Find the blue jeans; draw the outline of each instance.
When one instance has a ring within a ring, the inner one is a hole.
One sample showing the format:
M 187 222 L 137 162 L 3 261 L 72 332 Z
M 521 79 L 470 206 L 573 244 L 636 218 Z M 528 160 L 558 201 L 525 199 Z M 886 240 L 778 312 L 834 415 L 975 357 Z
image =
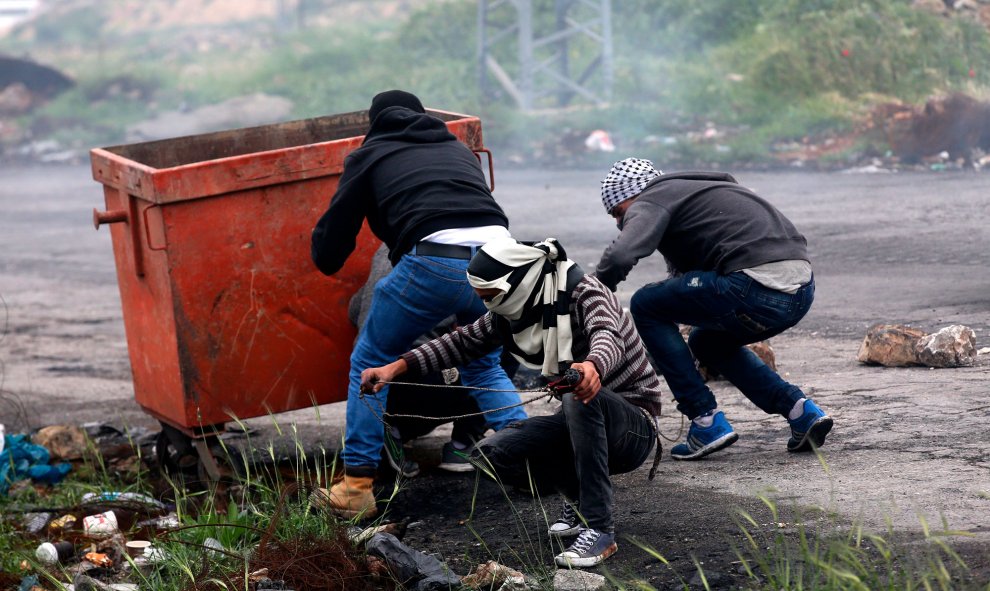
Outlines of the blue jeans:
M 563 395 L 561 409 L 553 415 L 533 417 L 515 424 L 482 440 L 473 453 L 474 459 L 489 464 L 500 482 L 528 489 L 532 483 L 538 493 L 558 492 L 579 504 L 579 511 L 591 527 L 600 531 L 614 531 L 613 491 L 610 475 L 629 472 L 636 469 L 646 460 L 656 441 L 654 424 L 643 411 L 612 391 L 602 388 L 597 396 L 587 404 L 581 402 L 571 393 Z
M 351 355 L 344 446 L 342 457 L 346 468 L 358 468 L 353 473 L 367 473 L 378 466 L 384 441 L 384 429 L 381 418 L 387 402 L 388 386 L 376 394 L 365 394 L 363 401 L 360 396 L 360 377 L 363 370 L 391 363 L 408 350 L 414 341 L 451 315 L 455 315 L 459 324 L 469 324 L 487 311 L 466 280 L 467 260 L 406 254 L 391 272 L 375 285 L 370 311 Z M 496 348 L 485 356 L 459 368 L 462 383 L 466 386 L 510 390 L 506 392 L 469 391 L 479 408 L 484 411 L 520 403 L 520 397 L 499 363 L 501 348 Z M 521 406 L 485 415 L 489 427 L 498 430 L 510 423 L 527 417 Z
M 715 409 L 717 405 L 715 398 L 697 370 L 692 353 L 703 366 L 716 370 L 765 413 L 787 415 L 794 404 L 804 396 L 800 389 L 784 380 L 744 345 L 772 337 L 797 324 L 810 308 L 814 297 L 814 279 L 792 295 L 767 288 L 740 271 L 722 276 L 714 272 L 694 271 L 662 282 L 645 285 L 632 296 L 630 310 L 638 330 L 657 367 L 665 378 L 678 404 L 678 410 L 691 419 Z M 676 324 L 685 324 L 694 327 L 686 344 Z

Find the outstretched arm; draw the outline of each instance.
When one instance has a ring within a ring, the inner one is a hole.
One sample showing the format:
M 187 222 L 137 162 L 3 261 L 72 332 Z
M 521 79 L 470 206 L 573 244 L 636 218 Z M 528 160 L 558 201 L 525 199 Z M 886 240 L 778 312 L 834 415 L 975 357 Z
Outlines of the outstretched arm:
M 473 323 L 456 329 L 402 355 L 401 359 L 407 364 L 408 371 L 420 375 L 460 365 L 481 357 L 490 352 L 500 345 L 500 340 L 497 335 L 492 314 L 488 312 Z
M 670 213 L 661 206 L 640 200 L 629 207 L 623 220 L 623 226 L 619 235 L 604 252 L 594 274 L 605 285 L 614 292 L 619 282 L 624 280 L 637 262 L 653 253 L 657 248 L 670 220 Z

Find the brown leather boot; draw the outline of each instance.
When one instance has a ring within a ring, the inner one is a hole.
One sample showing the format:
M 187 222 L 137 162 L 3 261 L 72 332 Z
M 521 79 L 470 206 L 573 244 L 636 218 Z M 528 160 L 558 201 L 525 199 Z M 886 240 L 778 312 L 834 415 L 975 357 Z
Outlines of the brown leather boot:
M 310 505 L 316 508 L 324 508 L 339 516 L 350 519 L 355 517 L 370 518 L 377 516 L 378 511 L 372 489 L 373 477 L 355 476 L 345 474 L 343 479 L 335 484 L 330 489 L 320 488 L 314 490 L 310 497 Z

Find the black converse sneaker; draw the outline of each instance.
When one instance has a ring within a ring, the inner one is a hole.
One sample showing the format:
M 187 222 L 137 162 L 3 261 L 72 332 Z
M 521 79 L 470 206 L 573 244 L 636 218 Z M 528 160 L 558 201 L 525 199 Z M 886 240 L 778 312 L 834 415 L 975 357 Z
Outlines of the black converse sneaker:
M 551 524 L 548 530 L 548 535 L 559 538 L 577 535 L 581 530 L 581 521 L 574 506 L 566 498 L 563 502 L 563 508 L 560 516 L 555 522 Z
M 590 528 L 581 529 L 580 534 L 570 547 L 556 556 L 555 561 L 558 566 L 568 568 L 593 566 L 600 563 L 617 551 L 617 546 L 614 533 L 604 532 Z

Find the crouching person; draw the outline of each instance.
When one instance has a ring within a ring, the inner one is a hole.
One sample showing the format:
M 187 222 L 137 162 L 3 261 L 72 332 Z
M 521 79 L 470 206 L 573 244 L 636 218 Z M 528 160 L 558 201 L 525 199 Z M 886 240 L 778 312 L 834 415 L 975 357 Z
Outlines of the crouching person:
M 489 311 L 477 320 L 406 353 L 390 365 L 366 370 L 362 375 L 362 387 L 375 390 L 404 373 L 423 374 L 459 365 L 503 346 L 524 365 L 541 370 L 545 376 L 557 376 L 572 367 L 582 375 L 573 391 L 563 395 L 560 409 L 553 415 L 527 418 L 481 440 L 472 453 L 472 460 L 507 484 L 526 487 L 535 482 L 538 491 L 562 493 L 564 503 L 561 518 L 550 526 L 549 535 L 559 538 L 577 537 L 554 561 L 562 567 L 595 566 L 616 551 L 611 475 L 638 469 L 657 444 L 656 418 L 661 408 L 660 380 L 650 364 L 632 321 L 612 292 L 569 259 L 560 244 L 551 238 L 531 246 L 506 238 L 488 242 L 473 258 L 468 267 L 468 280 Z

